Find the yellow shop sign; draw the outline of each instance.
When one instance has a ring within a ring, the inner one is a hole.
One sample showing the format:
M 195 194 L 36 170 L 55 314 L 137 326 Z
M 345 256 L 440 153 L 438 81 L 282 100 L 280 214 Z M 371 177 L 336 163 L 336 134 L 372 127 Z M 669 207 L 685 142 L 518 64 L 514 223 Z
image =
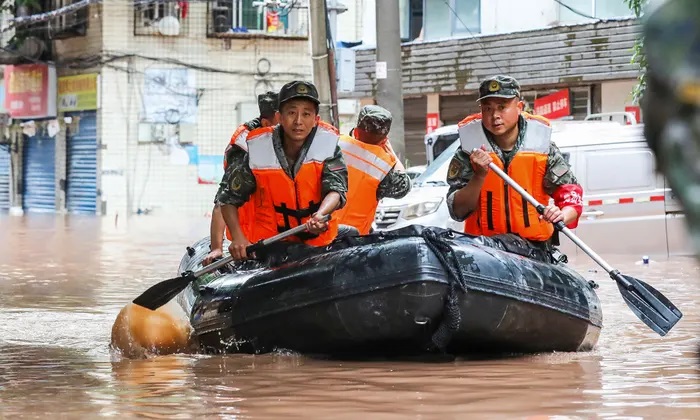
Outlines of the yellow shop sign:
M 81 111 L 86 110 L 93 110 L 97 109 L 97 73 L 79 75 L 58 77 L 58 102 L 57 107 L 59 112 Z

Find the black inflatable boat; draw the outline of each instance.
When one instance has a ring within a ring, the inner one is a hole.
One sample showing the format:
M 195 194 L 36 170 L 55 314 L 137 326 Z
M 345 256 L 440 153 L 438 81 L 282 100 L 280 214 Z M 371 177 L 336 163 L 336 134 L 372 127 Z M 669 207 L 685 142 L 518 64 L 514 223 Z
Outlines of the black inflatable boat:
M 602 324 L 602 311 L 593 285 L 562 263 L 554 263 L 548 252 L 528 246 L 526 242 L 512 235 L 490 238 L 469 236 L 449 230 L 411 226 L 400 230 L 338 240 L 326 248 L 313 248 L 300 245 L 271 249 L 260 262 L 254 261 L 232 264 L 199 279 L 178 296 L 178 301 L 189 314 L 194 333 L 205 352 L 259 353 L 287 350 L 310 354 L 407 356 L 438 352 L 453 354 L 561 351 L 583 351 L 591 349 L 597 342 Z M 205 238 L 192 246 L 182 260 L 178 271 L 198 270 L 209 247 L 209 239 Z

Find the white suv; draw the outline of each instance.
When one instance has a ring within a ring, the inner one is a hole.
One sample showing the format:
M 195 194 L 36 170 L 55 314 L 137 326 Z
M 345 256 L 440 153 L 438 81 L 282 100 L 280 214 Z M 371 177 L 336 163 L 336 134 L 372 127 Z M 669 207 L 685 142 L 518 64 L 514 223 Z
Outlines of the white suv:
M 375 214 L 374 229 L 379 231 L 396 229 L 406 226 L 416 224 L 426 226 L 433 226 L 463 231 L 463 222 L 456 222 L 450 217 L 446 203 L 446 196 L 449 189 L 446 179 L 450 162 L 459 145 L 459 141 L 455 141 L 433 161 L 420 176 L 413 180 L 412 190 L 402 199 L 385 198 L 380 201 Z

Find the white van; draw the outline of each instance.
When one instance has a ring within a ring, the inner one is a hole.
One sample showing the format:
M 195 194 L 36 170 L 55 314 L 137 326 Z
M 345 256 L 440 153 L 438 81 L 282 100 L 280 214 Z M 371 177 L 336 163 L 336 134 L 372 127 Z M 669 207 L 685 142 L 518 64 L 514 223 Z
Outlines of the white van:
M 553 123 L 553 139 L 569 162 L 584 191 L 584 210 L 575 233 L 597 253 L 662 256 L 669 255 L 689 255 L 693 250 L 686 236 L 685 221 L 680 206 L 674 198 L 663 177 L 655 172 L 654 157 L 643 136 L 643 125 L 623 125 L 612 122 L 568 121 Z M 445 181 L 450 161 L 459 145 L 456 125 L 439 128 L 434 134 L 433 146 L 446 139 L 450 143 L 415 181 L 413 190 L 403 199 L 383 199 L 378 206 L 375 218 L 376 230 L 389 230 L 412 224 L 418 224 L 463 230 L 463 224 L 450 219 L 445 200 L 448 187 Z M 562 235 L 562 250 L 570 256 L 583 253 Z

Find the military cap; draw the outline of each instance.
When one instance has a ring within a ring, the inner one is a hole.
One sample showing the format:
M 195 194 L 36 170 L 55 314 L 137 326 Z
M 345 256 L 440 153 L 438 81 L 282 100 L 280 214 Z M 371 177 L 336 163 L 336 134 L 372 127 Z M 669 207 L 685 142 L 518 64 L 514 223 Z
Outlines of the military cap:
M 279 95 L 279 106 L 288 101 L 294 99 L 308 99 L 318 105 L 320 104 L 318 92 L 316 88 L 312 83 L 303 81 L 294 81 L 284 85 L 280 90 Z
M 367 105 L 362 108 L 358 116 L 357 127 L 367 132 L 386 136 L 390 130 L 392 122 L 392 116 L 390 112 L 384 108 L 376 105 Z
M 275 92 L 269 91 L 262 94 L 258 95 L 258 103 L 260 115 L 261 117 L 266 118 L 272 117 L 278 109 L 279 95 Z
M 497 75 L 488 78 L 481 82 L 479 89 L 479 96 L 477 102 L 485 98 L 493 97 L 502 98 L 509 98 L 520 97 L 520 86 L 516 79 L 509 76 L 501 75 Z

